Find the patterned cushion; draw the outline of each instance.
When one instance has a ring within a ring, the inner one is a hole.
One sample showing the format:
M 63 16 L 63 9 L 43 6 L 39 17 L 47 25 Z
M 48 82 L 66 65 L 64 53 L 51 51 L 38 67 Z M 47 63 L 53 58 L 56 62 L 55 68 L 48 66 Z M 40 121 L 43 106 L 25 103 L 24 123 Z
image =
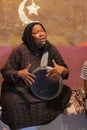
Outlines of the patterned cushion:
M 65 110 L 64 111 L 65 114 L 76 114 L 74 115 L 79 114 L 84 114 L 85 112 L 84 103 L 85 95 L 83 90 L 72 90 L 72 95 L 70 100 Z

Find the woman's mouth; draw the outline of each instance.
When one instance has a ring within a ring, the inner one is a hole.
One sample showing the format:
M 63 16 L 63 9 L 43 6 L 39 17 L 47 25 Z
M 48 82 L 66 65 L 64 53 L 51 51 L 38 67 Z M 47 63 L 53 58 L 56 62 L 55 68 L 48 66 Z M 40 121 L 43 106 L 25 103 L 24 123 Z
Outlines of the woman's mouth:
M 39 42 L 45 42 L 46 41 L 45 38 L 41 38 L 40 37 Z

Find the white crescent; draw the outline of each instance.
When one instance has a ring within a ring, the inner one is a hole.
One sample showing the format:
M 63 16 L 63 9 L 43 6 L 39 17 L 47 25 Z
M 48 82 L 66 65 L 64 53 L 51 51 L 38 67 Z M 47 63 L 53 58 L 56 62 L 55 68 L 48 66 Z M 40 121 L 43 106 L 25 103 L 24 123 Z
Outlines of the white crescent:
M 23 23 L 23 24 L 27 24 L 32 22 L 36 22 L 32 20 L 27 17 L 24 11 L 25 3 L 26 5 L 27 0 L 23 0 L 20 4 L 18 9 L 18 13 L 20 18 Z

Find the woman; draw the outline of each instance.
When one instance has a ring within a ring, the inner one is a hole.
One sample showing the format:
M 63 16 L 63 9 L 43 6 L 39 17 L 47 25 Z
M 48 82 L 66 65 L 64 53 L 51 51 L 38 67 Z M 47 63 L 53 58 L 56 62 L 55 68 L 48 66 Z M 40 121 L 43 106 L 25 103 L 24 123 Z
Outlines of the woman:
M 35 97 L 32 93 L 30 89 L 30 86 L 36 81 L 34 80 L 36 76 L 32 73 L 33 70 L 39 66 L 40 66 L 41 58 L 44 52 L 48 51 L 49 53 L 48 62 L 48 66 L 50 66 L 54 68 L 50 70 L 49 70 L 46 76 L 48 77 L 55 78 L 59 75 L 61 75 L 63 79 L 67 79 L 69 74 L 69 72 L 68 68 L 57 49 L 47 40 L 47 35 L 46 31 L 44 27 L 41 23 L 35 22 L 27 25 L 25 29 L 22 37 L 23 43 L 13 50 L 8 59 L 6 63 L 2 69 L 1 72 L 3 76 L 4 80 L 2 84 L 1 99 L 2 97 L 2 121 L 9 125 L 12 130 L 17 130 L 26 127 L 34 126 L 39 125 L 46 124 L 56 118 L 58 114 L 62 112 L 66 106 L 70 98 L 71 94 L 71 90 L 68 86 L 63 86 L 63 89 L 60 95 L 56 98 L 49 101 L 47 100 L 42 100 Z

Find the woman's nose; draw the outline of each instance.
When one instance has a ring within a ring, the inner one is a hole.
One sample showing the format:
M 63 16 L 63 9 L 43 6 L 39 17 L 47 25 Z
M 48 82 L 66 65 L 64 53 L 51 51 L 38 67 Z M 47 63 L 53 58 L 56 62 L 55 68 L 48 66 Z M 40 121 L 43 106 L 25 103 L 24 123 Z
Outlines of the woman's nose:
M 39 35 L 42 36 L 43 34 L 43 32 L 39 32 Z

